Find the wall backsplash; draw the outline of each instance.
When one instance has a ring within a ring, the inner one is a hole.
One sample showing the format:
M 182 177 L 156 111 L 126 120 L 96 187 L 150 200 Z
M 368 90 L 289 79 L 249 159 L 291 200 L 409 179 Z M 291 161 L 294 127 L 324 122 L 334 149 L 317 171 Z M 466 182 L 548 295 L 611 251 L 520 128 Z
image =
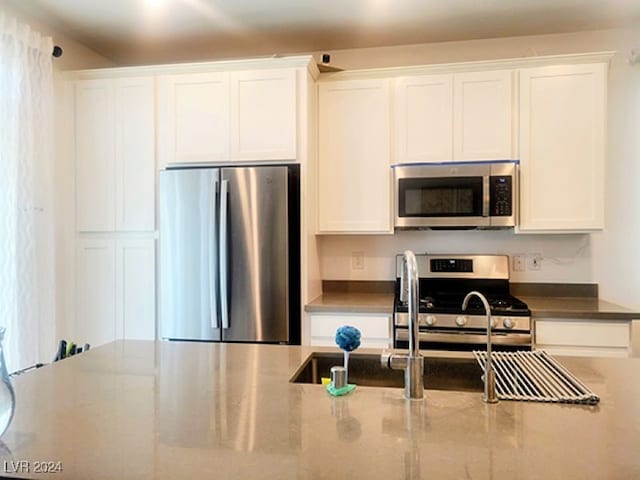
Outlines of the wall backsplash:
M 513 272 L 513 263 L 510 262 L 511 281 L 525 282 L 593 283 L 591 255 L 590 235 L 521 235 L 509 230 L 501 231 L 426 231 L 400 231 L 393 235 L 372 235 L 320 236 L 321 271 L 324 280 L 392 280 L 395 275 L 394 256 L 408 248 L 417 253 L 447 254 L 473 253 L 514 255 L 519 254 L 540 254 L 542 258 L 540 270 L 528 270 L 521 272 Z M 363 254 L 364 261 L 362 269 L 353 268 L 352 254 Z

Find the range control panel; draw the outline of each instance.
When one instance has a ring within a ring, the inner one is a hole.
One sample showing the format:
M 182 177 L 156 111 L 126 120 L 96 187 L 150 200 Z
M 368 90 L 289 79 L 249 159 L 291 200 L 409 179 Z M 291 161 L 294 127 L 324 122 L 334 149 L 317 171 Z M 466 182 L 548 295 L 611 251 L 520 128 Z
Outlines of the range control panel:
M 490 216 L 505 216 L 509 217 L 513 215 L 513 197 L 512 176 L 490 176 Z
M 431 259 L 430 264 L 430 271 L 433 272 L 465 272 L 463 273 L 473 272 L 473 261 L 469 259 L 462 259 L 448 258 L 446 259 Z

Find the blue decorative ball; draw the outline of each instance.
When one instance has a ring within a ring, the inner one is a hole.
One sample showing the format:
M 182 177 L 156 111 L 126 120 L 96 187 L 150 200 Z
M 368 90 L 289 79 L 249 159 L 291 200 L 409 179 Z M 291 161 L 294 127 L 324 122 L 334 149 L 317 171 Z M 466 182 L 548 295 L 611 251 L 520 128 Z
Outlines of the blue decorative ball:
M 350 352 L 353 351 L 359 347 L 361 343 L 361 332 L 357 328 L 350 326 L 342 326 L 337 330 L 335 339 L 336 343 L 342 350 Z

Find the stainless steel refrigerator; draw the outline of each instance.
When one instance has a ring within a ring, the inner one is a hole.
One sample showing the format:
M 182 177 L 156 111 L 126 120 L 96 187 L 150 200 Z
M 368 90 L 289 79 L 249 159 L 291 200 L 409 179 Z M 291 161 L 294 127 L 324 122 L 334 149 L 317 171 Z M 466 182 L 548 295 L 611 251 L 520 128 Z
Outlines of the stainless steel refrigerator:
M 299 167 L 295 165 L 277 166 L 170 168 L 160 172 L 159 244 L 160 248 L 159 329 L 161 338 L 173 340 L 187 340 L 300 344 L 300 276 Z

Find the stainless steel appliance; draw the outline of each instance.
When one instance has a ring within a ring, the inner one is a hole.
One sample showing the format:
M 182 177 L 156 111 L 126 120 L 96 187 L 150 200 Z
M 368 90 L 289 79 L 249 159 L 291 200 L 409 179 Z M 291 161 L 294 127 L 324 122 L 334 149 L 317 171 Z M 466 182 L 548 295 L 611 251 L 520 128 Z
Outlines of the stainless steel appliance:
M 299 166 L 243 166 L 188 168 L 171 168 L 160 172 L 160 266 L 159 325 L 160 337 L 166 339 L 300 344 Z
M 493 161 L 491 162 L 459 162 L 428 164 L 400 164 L 394 166 L 395 188 L 395 227 L 401 229 L 438 228 L 501 228 L 512 227 L 516 225 L 518 191 L 517 172 L 518 161 Z
M 492 343 L 496 349 L 532 349 L 532 336 L 530 310 L 526 304 L 510 294 L 509 283 L 508 257 L 495 255 L 416 255 L 419 277 L 419 340 L 421 348 L 455 350 L 485 349 L 487 341 L 485 312 L 482 302 L 476 297 L 471 298 L 466 309 L 462 310 L 463 299 L 470 291 L 478 291 L 486 297 L 491 308 L 492 322 Z M 400 300 L 402 263 L 400 254 L 397 259 L 396 299 L 394 309 L 394 347 L 399 348 L 408 348 L 408 305 Z

